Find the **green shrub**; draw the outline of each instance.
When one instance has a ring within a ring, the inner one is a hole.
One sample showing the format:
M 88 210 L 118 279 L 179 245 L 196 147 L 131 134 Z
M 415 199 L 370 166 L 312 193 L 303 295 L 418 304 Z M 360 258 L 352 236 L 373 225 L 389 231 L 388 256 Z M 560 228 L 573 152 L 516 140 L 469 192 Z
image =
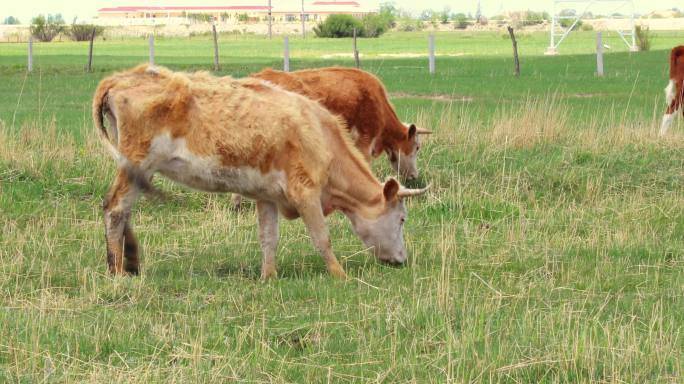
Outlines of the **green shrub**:
M 562 27 L 567 28 L 568 28 L 573 24 L 574 20 L 572 19 L 561 19 L 560 22 L 559 22 Z M 578 20 L 574 27 L 573 26 L 573 30 L 577 30 L 577 29 L 582 27 L 583 24 L 582 20 Z
M 644 27 L 640 25 L 635 26 L 635 30 L 637 45 L 640 51 L 649 51 L 651 47 L 650 34 L 650 30 L 648 27 Z
M 314 27 L 314 31 L 317 37 L 332 38 L 349 37 L 353 36 L 353 31 L 355 27 L 357 29 L 357 33 L 363 29 L 363 25 L 360 20 L 350 15 L 340 14 L 334 14 L 329 16 L 326 20 Z
M 74 41 L 89 41 L 92 33 L 93 29 L 95 30 L 95 36 L 101 36 L 104 31 L 104 27 L 90 24 L 72 24 L 72 25 L 69 31 L 69 34 Z
M 420 31 L 425 28 L 425 24 L 420 20 L 409 18 L 401 18 L 398 23 L 397 28 L 399 31 L 406 32 Z
M 559 23 L 563 28 L 567 28 L 571 27 L 574 22 L 574 19 L 560 19 Z M 567 9 L 563 10 L 558 14 L 561 16 L 576 16 L 576 11 Z M 582 20 L 577 20 L 577 22 L 573 28 L 573 30 L 576 30 L 581 27 L 583 23 Z
M 212 22 L 214 17 L 210 14 L 200 13 L 189 13 L 188 15 L 187 13 L 187 18 L 196 22 Z
M 350 15 L 332 15 L 313 29 L 317 37 L 329 37 L 333 38 L 342 37 L 349 37 L 353 36 L 353 31 L 356 27 L 358 37 L 378 37 L 391 28 L 394 22 L 394 18 L 391 14 L 385 13 L 367 14 L 360 20 Z
M 542 24 L 545 20 L 549 20 L 550 16 L 547 12 L 535 12 L 529 10 L 523 13 L 523 18 L 522 25 L 524 26 L 537 25 Z
M 357 32 L 358 36 L 369 37 L 379 37 L 391 28 L 392 21 L 386 17 L 381 14 L 368 14 L 363 17 L 361 21 L 362 25 L 362 30 Z
M 590 24 L 582 24 L 580 28 L 581 31 L 590 31 L 594 30 L 593 26 Z
M 48 16 L 47 20 L 42 14 L 32 19 L 30 30 L 31 35 L 40 41 L 45 42 L 50 42 L 58 35 L 67 30 L 62 18 L 59 14 L 55 16 L 49 15 Z
M 454 15 L 453 19 L 454 21 L 454 28 L 457 29 L 465 29 L 468 27 L 469 23 L 467 18 L 465 14 L 461 13 Z

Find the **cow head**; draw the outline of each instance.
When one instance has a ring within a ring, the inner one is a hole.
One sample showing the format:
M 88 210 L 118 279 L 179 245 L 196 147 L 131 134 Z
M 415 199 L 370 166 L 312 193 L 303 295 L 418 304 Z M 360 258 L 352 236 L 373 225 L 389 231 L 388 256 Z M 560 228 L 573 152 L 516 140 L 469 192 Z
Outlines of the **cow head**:
M 374 255 L 380 260 L 387 263 L 397 265 L 403 264 L 407 258 L 403 237 L 403 225 L 407 217 L 407 211 L 403 201 L 404 197 L 415 196 L 425 193 L 428 187 L 421 189 L 403 189 L 395 179 L 389 179 L 383 187 L 384 209 L 380 215 L 372 220 L 355 213 L 348 214 L 355 232 L 368 248 L 372 248 Z
M 407 126 L 408 129 L 406 139 L 395 148 L 388 151 L 391 164 L 394 170 L 407 180 L 412 180 L 418 177 L 419 174 L 417 166 L 417 155 L 421 145 L 419 135 L 424 134 L 429 134 L 433 133 L 429 130 L 421 128 L 417 128 L 413 123 Z

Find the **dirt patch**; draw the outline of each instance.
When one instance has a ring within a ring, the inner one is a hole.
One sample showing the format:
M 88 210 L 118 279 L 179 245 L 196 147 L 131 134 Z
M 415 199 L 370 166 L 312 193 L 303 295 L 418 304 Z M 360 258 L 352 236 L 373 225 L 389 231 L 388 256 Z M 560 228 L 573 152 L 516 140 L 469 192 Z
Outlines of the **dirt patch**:
M 335 53 L 333 54 L 327 54 L 320 56 L 320 57 L 324 59 L 341 58 L 352 58 L 354 57 L 352 53 Z M 358 55 L 361 57 L 363 57 L 362 53 Z
M 589 93 L 577 93 L 575 94 L 570 95 L 567 97 L 574 98 L 592 98 L 596 97 L 601 96 L 601 94 Z
M 429 55 L 426 53 L 418 53 L 405 52 L 401 53 L 388 53 L 378 54 L 377 57 L 400 58 L 413 58 L 426 57 Z M 436 53 L 436 56 L 445 57 L 456 57 L 465 56 L 467 53 Z
M 392 98 L 408 98 L 430 100 L 434 101 L 447 102 L 472 102 L 475 98 L 468 96 L 452 95 L 440 94 L 426 95 L 412 94 L 401 92 L 390 92 L 389 95 Z

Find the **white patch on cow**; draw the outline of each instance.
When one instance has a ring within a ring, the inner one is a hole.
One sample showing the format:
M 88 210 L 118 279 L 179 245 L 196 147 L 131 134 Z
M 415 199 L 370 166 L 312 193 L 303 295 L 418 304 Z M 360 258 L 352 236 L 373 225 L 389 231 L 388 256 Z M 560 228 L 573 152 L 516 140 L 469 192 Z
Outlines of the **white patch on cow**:
M 676 115 L 676 113 L 672 113 L 674 114 L 664 114 L 661 126 L 659 133 L 660 136 L 664 136 L 667 132 L 673 121 Z
M 200 157 L 191 152 L 187 147 L 185 139 L 181 138 L 173 139 L 166 133 L 156 137 L 152 142 L 148 156 L 141 166 L 143 170 L 157 171 L 168 178 L 192 188 L 203 191 L 212 192 L 234 192 L 253 198 L 280 200 L 285 196 L 287 177 L 283 171 L 272 171 L 265 173 L 248 166 L 230 167 L 223 166 L 217 157 Z
M 674 101 L 675 97 L 675 83 L 673 79 L 670 79 L 669 83 L 665 89 L 666 104 L 669 105 Z

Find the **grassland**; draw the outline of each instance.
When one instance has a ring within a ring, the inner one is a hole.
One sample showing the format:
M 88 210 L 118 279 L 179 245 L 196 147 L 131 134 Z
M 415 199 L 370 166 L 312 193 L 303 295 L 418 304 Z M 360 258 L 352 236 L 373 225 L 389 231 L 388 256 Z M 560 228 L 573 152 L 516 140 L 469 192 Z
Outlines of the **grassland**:
M 427 74 L 427 59 L 385 56 L 425 51 L 426 34 L 393 34 L 360 43 L 363 67 L 383 78 L 401 118 L 436 130 L 421 150 L 422 183 L 433 183 L 428 197 L 410 200 L 405 235 L 411 257 L 406 268 L 391 268 L 373 261 L 339 213 L 329 218 L 334 250 L 352 278 L 344 283 L 329 278 L 300 221 L 281 221 L 278 281 L 258 282 L 260 255 L 253 211 L 232 213 L 227 196 L 195 193 L 161 180 L 157 183 L 172 196 L 165 203 L 142 199 L 133 213 L 143 252 L 141 277 L 115 279 L 106 273 L 100 203 L 112 177 L 115 165 L 94 138 L 89 113 L 90 98 L 99 79 L 114 70 L 147 60 L 146 40 L 97 42 L 94 74 L 83 73 L 87 46 L 74 43 L 37 44 L 36 71 L 25 75 L 25 45 L 0 44 L 0 382 L 119 382 L 123 383 L 178 382 L 678 382 L 684 381 L 684 125 L 680 119 L 666 139 L 656 137 L 667 73 L 667 48 L 684 41 L 684 32 L 655 35 L 653 51 L 629 54 L 618 40 L 609 37 L 605 79 L 594 77 L 593 34 L 572 35 L 558 57 L 542 57 L 546 35 L 533 34 L 521 36 L 522 77 L 513 79 L 509 41 L 494 33 L 437 34 L 438 53 L 456 55 L 438 57 L 436 76 Z M 266 66 L 281 67 L 280 44 L 255 37 L 221 36 L 222 73 L 241 77 Z M 206 38 L 157 40 L 157 63 L 177 69 L 211 69 L 211 42 Z M 350 40 L 292 39 L 293 68 L 352 64 L 351 58 L 321 58 L 349 51 Z M 379 178 L 392 174 L 383 158 L 373 165 Z

